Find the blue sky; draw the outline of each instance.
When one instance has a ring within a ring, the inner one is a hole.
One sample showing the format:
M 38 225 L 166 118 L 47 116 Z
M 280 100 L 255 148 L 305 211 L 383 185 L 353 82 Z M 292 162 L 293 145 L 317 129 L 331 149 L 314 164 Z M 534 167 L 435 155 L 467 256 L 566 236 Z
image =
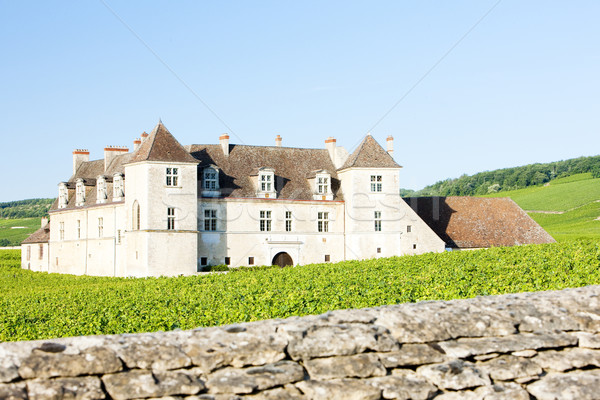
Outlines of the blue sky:
M 128 145 L 145 130 L 149 132 L 160 118 L 182 144 L 217 143 L 219 135 L 228 131 L 233 143 L 273 145 L 276 134 L 282 135 L 284 146 L 323 147 L 325 138 L 332 135 L 351 152 L 369 130 L 382 145 L 389 134 L 395 137 L 395 158 L 402 166 L 401 187 L 416 189 L 443 179 L 492 169 L 600 154 L 600 2 L 594 1 L 423 1 L 215 1 L 84 1 L 56 2 L 0 0 L 0 107 L 3 125 L 0 166 L 5 173 L 0 201 L 56 196 L 58 183 L 70 177 L 72 149 L 89 148 L 93 159 L 100 158 L 105 145 Z M 396 108 L 383 117 L 401 99 Z

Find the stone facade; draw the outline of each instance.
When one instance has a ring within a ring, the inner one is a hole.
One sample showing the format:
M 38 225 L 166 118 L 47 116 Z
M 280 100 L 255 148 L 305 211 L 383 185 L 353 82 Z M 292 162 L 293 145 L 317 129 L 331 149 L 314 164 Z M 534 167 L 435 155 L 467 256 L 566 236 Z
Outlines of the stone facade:
M 444 251 L 444 241 L 400 198 L 400 167 L 392 158 L 392 141 L 390 136 L 386 152 L 369 134 L 352 154 L 337 146 L 334 138 L 328 138 L 323 149 L 281 147 L 281 137 L 275 146 L 253 146 L 230 144 L 228 135 L 221 136 L 219 144 L 182 146 L 160 122 L 151 133 L 136 141 L 133 153 L 122 147 L 106 147 L 104 160 L 89 160 L 89 150 L 78 149 L 73 152 L 73 177 L 59 184 L 59 197 L 50 210 L 52 226 L 46 238 L 45 258 L 32 265 L 31 259 L 22 261 L 22 267 L 44 272 L 104 276 L 167 276 L 190 275 L 201 271 L 205 266 L 225 264 L 234 267 L 254 265 L 297 265 Z
M 452 301 L 423 302 L 356 310 L 340 310 L 317 316 L 299 317 L 193 330 L 127 335 L 80 337 L 41 341 L 0 343 L 0 399 L 186 399 L 190 400 L 275 399 L 438 399 L 491 399 L 599 399 L 600 378 L 600 285 L 560 291 L 517 294 Z

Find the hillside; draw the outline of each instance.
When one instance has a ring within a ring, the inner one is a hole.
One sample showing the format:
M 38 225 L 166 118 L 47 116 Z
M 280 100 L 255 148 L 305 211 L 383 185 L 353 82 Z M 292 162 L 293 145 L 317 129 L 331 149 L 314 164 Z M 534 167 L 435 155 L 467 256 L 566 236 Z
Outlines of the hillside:
M 579 238 L 584 238 L 600 240 L 600 179 L 594 177 L 589 173 L 571 175 L 566 178 L 553 180 L 545 185 L 523 189 L 490 194 L 483 197 L 510 197 L 550 234 L 557 240 L 561 241 Z
M 0 247 L 17 246 L 31 234 L 40 228 L 41 218 L 48 215 L 48 211 L 55 199 L 30 199 L 0 203 Z
M 471 176 L 465 175 L 455 179 L 447 179 L 428 186 L 410 195 L 416 196 L 464 196 L 483 195 L 491 193 L 516 190 L 535 186 L 539 187 L 554 180 L 588 172 L 595 178 L 600 178 L 600 156 L 591 156 L 541 164 L 539 163 L 478 173 Z

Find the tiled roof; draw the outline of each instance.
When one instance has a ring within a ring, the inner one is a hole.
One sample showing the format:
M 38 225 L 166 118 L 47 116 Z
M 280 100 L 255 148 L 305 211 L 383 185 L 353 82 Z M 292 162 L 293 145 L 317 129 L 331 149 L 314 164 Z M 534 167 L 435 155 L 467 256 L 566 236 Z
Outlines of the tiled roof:
M 21 243 L 23 244 L 46 243 L 48 243 L 50 236 L 50 221 L 43 227 L 42 227 L 33 233 L 27 238 Z
M 150 135 L 141 145 L 129 162 L 133 163 L 143 161 L 162 161 L 188 163 L 196 163 L 196 161 L 173 136 L 160 121 Z
M 552 237 L 510 198 L 447 197 L 417 197 L 404 199 L 449 247 L 460 248 L 482 248 L 498 246 L 509 246 L 525 244 L 538 244 L 556 242 Z
M 220 167 L 219 182 L 221 193 L 226 197 L 256 197 L 256 188 L 250 176 L 262 167 L 270 167 L 275 169 L 275 181 L 279 199 L 313 200 L 313 191 L 307 178 L 313 171 L 323 169 L 331 173 L 333 191 L 335 200 L 341 200 L 341 193 L 339 193 L 339 183 L 335 168 L 326 149 L 311 149 L 282 147 L 235 145 L 230 145 L 230 154 L 226 157 L 220 145 L 193 145 L 185 147 L 200 163 L 199 168 L 199 180 L 202 176 L 202 169 L 212 164 Z
M 353 167 L 362 168 L 401 168 L 394 160 L 377 142 L 371 135 L 367 135 L 356 149 L 348 158 L 340 170 Z

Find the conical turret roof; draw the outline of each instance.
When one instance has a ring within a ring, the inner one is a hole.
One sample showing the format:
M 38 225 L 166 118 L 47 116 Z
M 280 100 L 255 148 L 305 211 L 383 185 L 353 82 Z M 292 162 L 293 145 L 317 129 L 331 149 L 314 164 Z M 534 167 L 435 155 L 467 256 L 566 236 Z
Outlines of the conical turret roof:
M 369 133 L 357 148 L 348 158 L 344 164 L 340 169 L 353 168 L 402 168 L 394 160 L 377 142 Z
M 160 120 L 149 136 L 143 142 L 132 158 L 130 163 L 145 161 L 159 161 L 183 163 L 198 163 L 198 161 L 187 152 L 181 144 L 177 141 Z

